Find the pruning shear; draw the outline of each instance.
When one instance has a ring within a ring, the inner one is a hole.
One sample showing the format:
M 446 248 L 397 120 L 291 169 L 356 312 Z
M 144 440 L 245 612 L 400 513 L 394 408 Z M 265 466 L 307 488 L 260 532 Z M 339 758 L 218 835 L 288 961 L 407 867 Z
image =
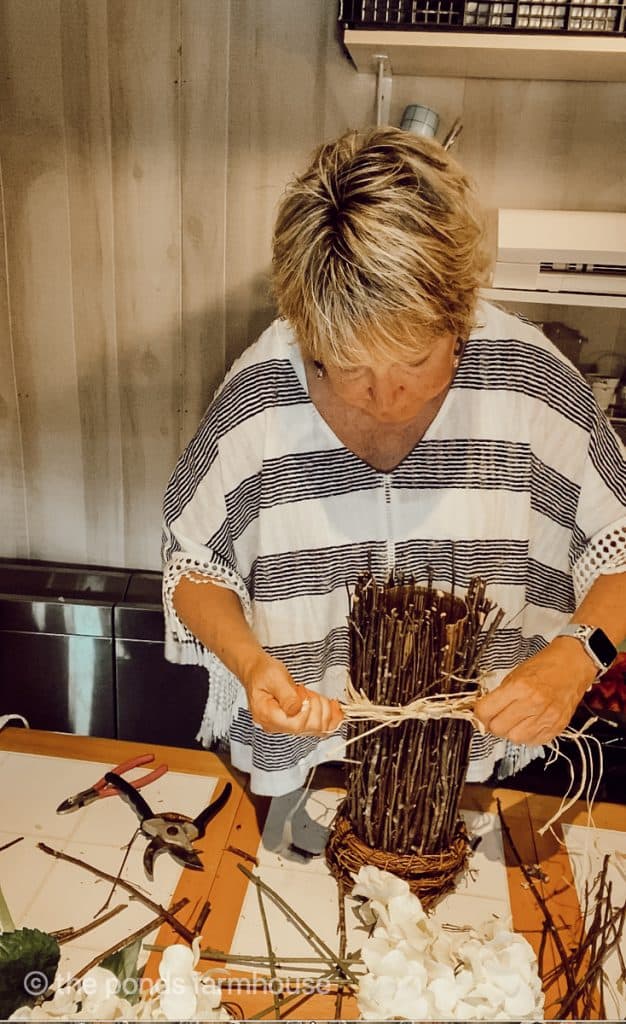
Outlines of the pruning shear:
M 205 835 L 207 825 L 219 812 L 227 802 L 232 790 L 232 784 L 228 781 L 219 796 L 193 819 L 176 812 L 165 812 L 155 815 L 145 799 L 137 790 L 136 784 L 130 784 L 114 772 L 107 772 L 104 777 L 106 783 L 116 788 L 127 801 L 135 812 L 140 822 L 140 830 L 150 841 L 144 852 L 143 861 L 144 869 L 149 880 L 153 881 L 154 859 L 162 852 L 168 852 L 173 859 L 184 867 L 203 871 L 203 865 L 192 843 Z
M 57 808 L 57 813 L 66 813 L 74 811 L 87 805 L 98 799 L 118 795 L 120 790 L 114 785 L 108 784 L 106 777 L 102 777 L 90 787 L 64 800 Z M 130 759 L 115 767 L 114 772 L 117 778 L 131 770 L 154 761 L 154 754 L 146 753 Z M 134 781 L 133 785 L 137 789 L 141 788 L 163 776 L 168 770 L 168 765 L 162 764 L 146 775 Z

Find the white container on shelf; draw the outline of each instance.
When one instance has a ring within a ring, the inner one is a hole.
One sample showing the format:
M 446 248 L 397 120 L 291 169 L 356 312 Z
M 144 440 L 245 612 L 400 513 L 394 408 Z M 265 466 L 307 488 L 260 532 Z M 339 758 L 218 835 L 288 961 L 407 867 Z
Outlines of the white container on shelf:
M 588 379 L 594 396 L 600 408 L 606 412 L 614 402 L 616 392 L 619 382 L 619 378 L 593 374 L 589 374 Z

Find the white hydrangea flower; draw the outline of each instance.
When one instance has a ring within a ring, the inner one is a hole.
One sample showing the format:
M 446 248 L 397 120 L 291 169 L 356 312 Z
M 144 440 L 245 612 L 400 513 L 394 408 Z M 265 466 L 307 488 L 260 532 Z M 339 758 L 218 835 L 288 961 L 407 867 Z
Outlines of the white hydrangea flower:
M 11 1021 L 32 1021 L 32 1010 L 30 1006 L 22 1006 L 15 1010 L 8 1019 Z
M 128 1019 L 132 1012 L 132 1008 L 127 1000 L 120 997 L 118 993 L 120 985 L 118 980 L 112 972 L 102 967 L 95 967 L 90 970 L 81 981 L 81 992 L 78 997 L 81 1002 L 81 1009 L 74 1013 L 74 1019 L 87 1021 L 96 1020 L 110 1021 Z M 60 989 L 58 995 L 62 993 L 64 989 Z
M 189 1020 L 194 1017 L 196 1010 L 196 990 L 194 966 L 197 961 L 193 951 L 190 947 L 177 944 L 164 949 L 159 967 L 159 975 L 163 984 L 160 1000 L 160 1008 L 168 1020 Z
M 523 937 L 505 928 L 500 922 L 491 921 L 477 931 L 449 936 L 434 919 L 427 917 L 418 898 L 411 893 L 407 883 L 375 868 L 369 866 L 359 871 L 353 894 L 368 898 L 367 909 L 376 921 L 373 933 L 363 944 L 362 957 L 368 973 L 360 979 L 357 999 L 362 1018 L 367 1020 L 402 1019 L 478 1021 L 487 1020 L 537 1020 L 543 1017 L 543 996 L 534 951 Z
M 411 893 L 408 883 L 389 872 L 382 870 L 370 865 L 365 865 L 360 868 L 356 878 L 356 883 L 352 891 L 352 896 L 362 896 L 369 900 L 378 900 L 386 904 L 393 896 L 402 896 Z
M 120 983 L 113 973 L 99 966 L 88 972 L 79 984 L 63 986 L 56 990 L 52 998 L 33 1008 L 24 1006 L 16 1010 L 9 1019 L 13 1021 L 69 1020 L 84 1021 L 176 1021 L 184 1020 L 203 1021 L 232 1020 L 231 1016 L 221 1004 L 221 988 L 213 979 L 193 969 L 198 964 L 200 940 L 196 939 L 191 948 L 178 944 L 164 949 L 159 968 L 160 981 L 134 1006 L 119 995 Z
M 366 1020 L 376 1020 L 387 1019 L 389 1012 L 389 1008 L 393 1003 L 396 990 L 395 980 L 384 976 L 378 976 L 374 974 L 366 974 L 361 979 L 359 984 L 358 1003 L 362 1018 Z
M 78 986 L 65 985 L 56 990 L 53 995 L 52 999 L 46 1001 L 44 1005 L 46 1011 L 46 1015 L 51 1018 L 65 1018 L 70 1017 L 75 1014 L 79 996 Z
M 429 984 L 429 989 L 437 1015 L 445 1019 L 450 1018 L 459 1000 L 459 995 L 453 980 L 452 981 L 443 977 L 434 977 Z

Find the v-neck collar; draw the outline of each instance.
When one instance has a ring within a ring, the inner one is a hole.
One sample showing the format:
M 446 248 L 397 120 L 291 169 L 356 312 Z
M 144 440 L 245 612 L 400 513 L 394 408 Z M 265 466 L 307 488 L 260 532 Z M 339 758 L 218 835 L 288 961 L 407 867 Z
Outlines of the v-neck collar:
M 383 476 L 390 476 L 399 470 L 412 456 L 420 444 L 431 439 L 429 435 L 434 432 L 435 427 L 445 415 L 451 400 L 451 395 L 455 387 L 455 383 L 458 372 L 458 366 L 442 403 L 429 425 L 421 436 L 412 447 L 395 466 L 387 470 L 381 469 L 373 465 L 353 451 L 340 439 L 314 403 L 310 395 L 305 364 L 299 344 L 295 338 L 287 343 L 288 358 L 311 408 L 313 415 L 323 432 L 336 443 L 336 446 L 347 452 L 360 464 L 366 466 L 374 472 Z

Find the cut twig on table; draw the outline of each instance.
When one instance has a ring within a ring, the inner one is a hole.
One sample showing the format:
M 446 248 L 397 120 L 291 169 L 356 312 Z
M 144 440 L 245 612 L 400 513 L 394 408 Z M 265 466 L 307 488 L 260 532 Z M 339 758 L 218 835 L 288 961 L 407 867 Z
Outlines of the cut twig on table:
M 138 827 L 133 834 L 130 840 L 125 847 L 125 852 L 121 864 L 115 877 L 115 879 L 106 900 L 93 917 L 96 917 L 104 913 L 107 909 L 110 902 L 113 897 L 117 884 L 120 879 L 125 865 L 131 850 L 133 843 L 140 834 L 140 830 Z
M 308 940 L 312 946 L 326 961 L 332 969 L 356 986 L 358 985 L 358 980 L 344 961 L 343 965 L 339 963 L 339 958 L 310 925 L 294 911 L 278 893 L 241 864 L 237 867 L 256 887 L 261 889 L 282 911 L 285 916 L 289 919 Z
M 211 904 L 207 897 L 199 912 L 194 925 L 194 934 L 199 936 L 211 910 Z
M 258 867 L 259 863 L 258 858 L 250 854 L 243 850 L 231 845 L 226 847 L 227 851 L 232 853 L 240 857 L 246 861 L 253 864 Z
M 265 909 L 262 889 L 258 885 L 256 889 L 259 908 L 267 949 L 270 974 L 272 983 L 276 981 L 277 976 L 276 969 L 276 958 L 273 950 L 267 915 Z M 276 1018 L 280 1020 L 280 998 L 275 984 L 271 984 L 271 989 L 273 997 L 273 1001 Z
M 496 801 L 498 814 L 502 829 L 515 859 L 542 913 L 549 933 L 552 937 L 564 967 L 569 988 L 573 988 L 575 983 L 573 974 L 560 934 L 545 900 L 539 891 L 532 876 L 523 862 L 512 836 L 509 826 L 504 817 L 500 801 Z
M 566 949 L 560 933 L 562 929 L 557 924 L 547 904 L 560 890 L 544 898 L 533 881 L 531 870 L 523 863 L 503 814 L 500 802 L 497 800 L 498 813 L 504 834 L 515 859 L 543 916 L 543 926 L 538 955 L 538 970 L 546 990 L 563 976 L 567 991 L 549 1006 L 557 1019 L 587 1020 L 595 1004 L 600 1017 L 604 1015 L 604 963 L 614 952 L 618 956 L 623 980 L 626 976 L 621 947 L 626 918 L 626 906 L 614 908 L 611 901 L 612 885 L 607 876 L 610 855 L 605 855 L 600 872 L 592 882 L 585 885 L 578 931 L 572 936 L 571 949 Z M 552 938 L 560 959 L 548 972 L 543 968 L 548 935 Z
M 162 923 L 166 919 L 163 914 L 159 914 L 158 916 L 131 934 L 125 937 L 104 952 L 100 953 L 75 974 L 73 980 L 76 981 L 85 975 L 88 971 L 97 966 L 104 960 L 137 941 L 139 941 Z M 169 918 L 180 910 L 189 902 L 187 898 L 183 898 L 175 904 L 166 912 L 168 915 L 168 923 L 170 923 Z
M 145 895 L 135 886 L 123 879 L 118 879 L 117 884 L 131 894 L 135 898 L 147 906 L 166 921 L 183 938 L 191 945 L 195 936 L 193 932 L 180 923 L 171 912 Z M 47 854 L 63 861 L 74 864 L 109 882 L 116 882 L 116 877 L 80 859 L 56 850 L 41 842 L 37 844 L 38 848 Z
M 340 959 L 345 960 L 347 948 L 347 938 L 345 908 L 345 887 L 343 881 L 339 880 L 337 885 L 338 901 L 338 927 L 339 943 L 338 950 Z M 343 986 L 339 984 L 336 997 L 335 1006 L 335 1019 L 340 1020 L 344 993 Z
M 20 836 L 0 846 L 0 853 L 8 849 L 22 841 L 23 841 L 24 837 Z
M 259 967 L 265 967 L 269 969 L 269 959 L 267 955 L 243 954 L 233 954 L 209 947 L 206 947 L 200 951 L 200 959 L 209 960 L 229 965 Z M 291 966 L 297 966 L 298 970 L 304 972 L 318 973 L 321 966 L 328 965 L 328 958 L 313 955 L 311 956 L 293 957 L 277 956 L 275 962 L 277 969 L 281 969 Z M 336 962 L 341 969 L 362 966 L 362 961 L 359 954 L 353 954 L 342 959 L 338 957 Z M 159 944 L 146 944 L 145 948 L 157 952 L 162 952 L 166 947 Z
M 74 940 L 84 935 L 112 918 L 125 909 L 128 904 L 120 904 L 111 910 L 81 927 L 77 929 L 72 927 L 61 929 L 51 933 L 57 940 L 60 945 L 66 942 Z

